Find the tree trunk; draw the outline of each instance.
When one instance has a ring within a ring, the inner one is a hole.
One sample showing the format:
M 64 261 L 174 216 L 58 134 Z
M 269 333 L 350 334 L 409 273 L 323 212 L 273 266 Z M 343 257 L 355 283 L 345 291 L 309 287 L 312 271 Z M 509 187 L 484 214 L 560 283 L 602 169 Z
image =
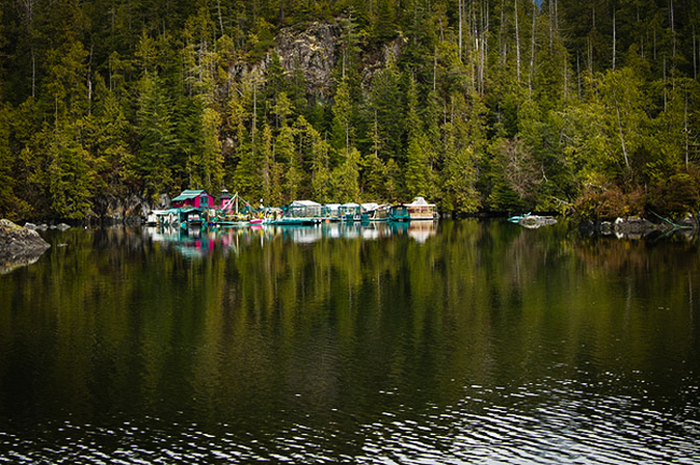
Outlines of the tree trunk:
M 696 45 L 696 41 L 695 26 L 693 26 L 693 40 L 692 38 L 693 44 L 693 61 L 694 79 L 697 79 L 697 58 Z
M 221 34 L 223 37 L 224 33 L 224 29 L 222 16 L 221 5 L 221 4 L 220 0 L 217 0 L 217 11 Z
M 664 107 L 664 112 L 668 111 L 667 110 L 667 88 L 666 90 L 667 83 L 666 62 L 666 58 L 664 55 L 663 66 L 663 85 Z
M 564 100 L 568 100 L 568 66 L 567 61 L 568 61 L 565 57 L 564 62 L 564 87 L 563 92 L 564 90 Z
M 628 170 L 630 167 L 629 160 L 624 137 L 618 101 L 617 99 L 615 90 L 613 88 L 613 95 L 614 99 L 618 125 L 619 135 L 621 141 L 621 145 L 624 157 L 625 165 Z
M 535 1 L 533 0 L 532 26 L 531 45 L 530 67 L 529 74 L 529 79 L 528 86 L 530 97 L 532 96 L 532 82 L 534 77 L 535 55 L 536 33 L 536 27 L 537 7 Z
M 616 16 L 615 11 L 613 8 L 612 25 L 613 25 L 612 38 L 613 42 L 612 47 L 612 68 L 613 72 L 615 70 L 616 62 Z
M 580 52 L 577 51 L 577 75 L 578 93 L 578 97 L 580 101 L 582 98 L 582 84 L 581 80 L 580 59 Z
M 553 0 L 548 1 L 548 5 L 549 33 L 549 45 L 550 53 L 552 52 L 553 48 L 553 36 L 554 30 L 553 32 L 554 27 L 553 22 L 554 18 L 553 9 L 554 5 L 553 4 Z
M 32 68 L 32 72 L 31 87 L 32 97 L 35 98 L 36 96 L 36 58 L 34 50 L 32 48 L 31 54 Z
M 688 118 L 688 94 L 686 89 L 685 97 L 684 118 L 685 147 L 685 166 L 687 172 L 689 168 L 689 141 Z
M 458 32 L 458 37 L 459 59 L 462 60 L 463 58 L 463 0 L 458 0 L 458 15 L 459 19 Z
M 257 80 L 255 75 L 253 75 L 253 117 L 251 127 L 251 153 L 254 160 L 255 158 L 255 141 L 256 131 L 257 109 Z
M 506 61 L 506 52 L 504 36 L 505 37 L 504 31 L 505 27 L 505 0 L 502 0 L 501 5 L 501 9 L 500 28 L 498 40 L 498 49 L 500 56 L 501 65 L 505 67 Z
M 673 0 L 670 0 L 670 24 L 672 36 L 673 46 L 673 55 L 674 65 L 675 67 L 676 51 L 676 38 L 674 22 L 674 15 Z
M 518 0 L 514 0 L 515 19 L 516 39 L 516 63 L 517 81 L 520 82 L 521 78 L 521 65 L 520 44 L 519 26 L 518 15 L 518 11 L 517 6 Z

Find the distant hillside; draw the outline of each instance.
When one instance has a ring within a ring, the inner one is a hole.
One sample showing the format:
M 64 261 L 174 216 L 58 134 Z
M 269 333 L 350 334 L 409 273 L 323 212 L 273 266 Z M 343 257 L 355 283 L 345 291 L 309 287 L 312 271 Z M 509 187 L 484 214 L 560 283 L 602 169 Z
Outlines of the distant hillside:
M 672 217 L 698 212 L 700 205 L 700 85 L 700 4 L 691 0 L 655 2 L 488 0 L 345 0 L 341 1 L 221 0 L 176 1 L 172 0 L 0 0 L 0 216 L 12 219 L 121 217 L 133 210 L 159 205 L 186 188 L 226 189 L 273 206 L 302 197 L 320 201 L 405 201 L 419 195 L 437 203 L 442 212 L 460 215 L 497 211 L 557 211 L 594 219 L 649 213 Z

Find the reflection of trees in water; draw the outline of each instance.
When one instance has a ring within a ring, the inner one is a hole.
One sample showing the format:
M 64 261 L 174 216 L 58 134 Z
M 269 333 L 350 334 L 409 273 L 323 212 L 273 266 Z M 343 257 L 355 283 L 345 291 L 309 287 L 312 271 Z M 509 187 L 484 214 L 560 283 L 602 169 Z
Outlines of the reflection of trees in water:
M 19 291 L 27 282 L 12 274 L 0 280 L 0 293 L 7 302 L 0 313 L 0 354 L 9 354 L 8 347 L 27 344 L 40 354 L 49 350 L 56 356 L 35 361 L 43 383 L 35 383 L 37 403 L 54 402 L 57 410 L 67 405 L 89 417 L 93 399 L 109 399 L 113 408 L 124 412 L 140 408 L 165 414 L 179 403 L 211 422 L 247 416 L 252 408 L 261 417 L 284 408 L 291 412 L 303 397 L 305 409 L 316 409 L 320 419 L 333 407 L 373 414 L 390 404 L 411 404 L 413 395 L 445 403 L 460 402 L 468 385 L 500 386 L 507 390 L 554 376 L 594 378 L 606 370 L 631 376 L 633 370 L 659 370 L 649 353 L 670 353 L 663 363 L 678 364 L 692 351 L 692 291 L 699 292 L 696 244 L 649 243 L 587 239 L 561 229 L 530 231 L 501 222 L 444 221 L 425 243 L 416 241 L 405 230 L 363 241 L 363 235 L 324 235 L 312 242 L 295 242 L 291 237 L 263 230 L 227 230 L 177 238 L 181 241 L 215 241 L 212 251 L 192 260 L 162 241 L 134 230 L 74 231 L 60 237 L 67 247 L 50 249 L 51 256 L 28 269 L 32 291 Z M 105 382 L 99 388 L 87 382 L 94 370 Z
M 610 274 L 614 276 L 622 274 L 652 274 L 663 265 L 664 270 L 658 272 L 666 274 L 689 272 L 696 272 L 698 268 L 697 256 L 700 249 L 696 240 L 682 236 L 674 236 L 663 240 L 636 240 L 618 239 L 611 237 L 577 237 L 570 242 L 577 258 L 589 273 Z

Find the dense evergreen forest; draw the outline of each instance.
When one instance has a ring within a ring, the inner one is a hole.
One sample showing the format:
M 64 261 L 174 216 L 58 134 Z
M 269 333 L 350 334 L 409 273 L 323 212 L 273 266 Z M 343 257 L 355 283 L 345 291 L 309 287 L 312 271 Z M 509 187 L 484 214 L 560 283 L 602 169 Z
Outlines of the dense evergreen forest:
M 85 219 L 107 215 L 119 199 L 146 199 L 153 204 L 186 188 L 204 188 L 215 194 L 224 187 L 249 199 L 279 206 L 301 197 L 320 201 L 407 201 L 419 194 L 438 204 L 442 212 L 457 214 L 496 211 L 548 210 L 600 219 L 633 214 L 682 215 L 700 209 L 700 85 L 700 3 L 694 0 L 15 0 L 0 0 L 0 217 Z

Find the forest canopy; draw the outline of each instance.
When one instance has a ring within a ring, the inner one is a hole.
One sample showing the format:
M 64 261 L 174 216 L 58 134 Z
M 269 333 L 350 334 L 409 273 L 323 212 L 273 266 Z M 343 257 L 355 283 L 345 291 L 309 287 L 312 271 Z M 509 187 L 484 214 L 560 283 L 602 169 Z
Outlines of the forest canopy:
M 268 205 L 283 205 L 301 197 L 321 201 L 407 201 L 419 194 L 438 204 L 441 211 L 458 215 L 499 211 L 555 211 L 595 219 L 650 213 L 675 217 L 700 210 L 700 85 L 700 3 L 691 0 L 87 0 L 0 0 L 0 216 L 15 220 L 37 218 L 89 219 L 109 215 L 117 203 L 139 198 L 155 205 L 187 188 L 204 188 L 215 194 L 224 188 Z

